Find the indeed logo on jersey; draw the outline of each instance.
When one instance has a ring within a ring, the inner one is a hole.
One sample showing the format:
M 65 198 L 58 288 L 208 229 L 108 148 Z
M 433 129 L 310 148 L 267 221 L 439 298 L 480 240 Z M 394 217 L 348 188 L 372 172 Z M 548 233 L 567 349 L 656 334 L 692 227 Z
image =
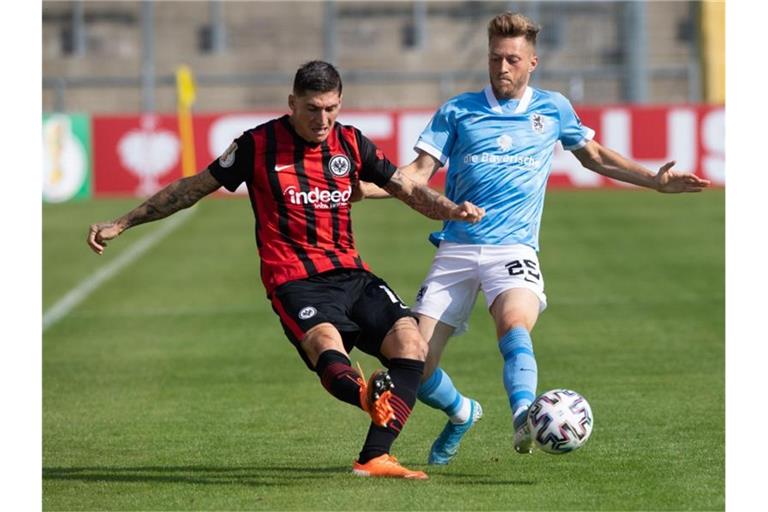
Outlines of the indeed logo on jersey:
M 464 156 L 463 161 L 466 164 L 482 163 L 501 164 L 499 163 L 508 164 L 512 163 L 531 168 L 537 168 L 539 165 L 536 159 L 531 156 L 524 156 L 516 154 L 508 155 L 501 155 L 485 152 L 478 154 L 469 154 Z
M 316 187 L 307 191 L 298 190 L 295 186 L 290 186 L 283 191 L 288 200 L 291 204 L 298 205 L 310 204 L 319 209 L 333 209 L 338 207 L 342 204 L 347 204 L 351 196 L 352 190 L 351 185 L 344 190 L 322 190 Z

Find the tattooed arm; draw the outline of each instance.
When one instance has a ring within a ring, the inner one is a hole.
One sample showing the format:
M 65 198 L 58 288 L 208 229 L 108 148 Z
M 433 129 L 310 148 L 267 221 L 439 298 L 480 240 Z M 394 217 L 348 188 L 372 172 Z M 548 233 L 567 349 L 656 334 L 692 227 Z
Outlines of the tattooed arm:
M 417 183 L 427 185 L 429 181 L 442 164 L 438 159 L 420 149 L 417 149 L 418 156 L 409 164 L 399 168 L 402 173 Z M 393 197 L 387 191 L 372 183 L 364 181 L 358 181 L 353 189 L 352 201 L 359 201 L 363 199 L 381 199 Z
M 162 189 L 139 206 L 122 216 L 110 222 L 91 224 L 88 235 L 87 242 L 91 249 L 101 255 L 107 245 L 106 241 L 113 239 L 129 228 L 145 223 L 164 218 L 182 209 L 188 208 L 196 203 L 202 198 L 218 189 L 221 185 L 213 176 L 207 168 L 206 170 L 196 175 L 177 180 Z
M 425 185 L 415 181 L 398 169 L 392 176 L 388 183 L 383 187 L 388 193 L 404 202 L 409 206 L 426 217 L 437 220 L 460 220 L 475 223 L 481 220 L 486 211 L 467 201 L 458 206 L 446 197 Z

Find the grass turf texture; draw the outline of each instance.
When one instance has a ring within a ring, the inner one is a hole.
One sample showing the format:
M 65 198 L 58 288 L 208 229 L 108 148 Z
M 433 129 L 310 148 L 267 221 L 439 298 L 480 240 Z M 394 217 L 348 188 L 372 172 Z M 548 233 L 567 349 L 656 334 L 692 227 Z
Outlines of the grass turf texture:
M 467 334 L 452 341 L 443 363 L 461 390 L 482 402 L 486 415 L 464 442 L 458 458 L 447 467 L 425 467 L 429 446 L 444 424 L 444 415 L 419 404 L 393 451 L 406 466 L 429 471 L 429 482 L 412 482 L 355 478 L 350 472 L 368 424 L 363 413 L 328 396 L 286 340 L 259 282 L 251 212 L 246 200 L 205 199 L 186 223 L 91 295 L 86 301 L 43 334 L 43 509 L 48 510 L 288 510 L 460 510 L 723 510 L 724 502 L 724 191 L 677 196 L 630 190 L 549 192 L 545 209 L 540 256 L 550 303 L 532 334 L 539 365 L 539 391 L 559 387 L 573 388 L 588 397 L 595 416 L 594 434 L 584 449 L 570 454 L 519 456 L 513 452 L 511 423 L 493 328 L 479 299 Z M 122 214 L 137 201 L 112 200 L 43 206 L 43 304 L 46 309 L 81 280 L 159 225 L 150 224 L 128 231 L 99 258 L 83 243 L 88 223 Z M 420 217 L 397 201 L 372 201 L 354 205 L 356 238 L 364 258 L 407 302 L 413 299 L 434 252 L 424 237 L 439 224 Z M 371 372 L 375 360 L 354 351 L 351 356 Z

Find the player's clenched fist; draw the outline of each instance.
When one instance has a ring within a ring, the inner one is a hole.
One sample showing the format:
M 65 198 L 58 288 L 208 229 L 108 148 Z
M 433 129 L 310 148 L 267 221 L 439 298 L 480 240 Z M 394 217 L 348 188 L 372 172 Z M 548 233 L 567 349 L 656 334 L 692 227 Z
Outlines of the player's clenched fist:
M 123 230 L 117 223 L 111 222 L 103 223 L 92 224 L 89 229 L 87 240 L 89 247 L 95 252 L 99 254 L 103 253 L 104 249 L 107 245 L 106 241 L 117 237 Z
M 471 223 L 476 223 L 480 221 L 485 214 L 485 209 L 477 206 L 468 201 L 465 201 L 457 206 L 451 213 L 451 220 L 462 220 Z

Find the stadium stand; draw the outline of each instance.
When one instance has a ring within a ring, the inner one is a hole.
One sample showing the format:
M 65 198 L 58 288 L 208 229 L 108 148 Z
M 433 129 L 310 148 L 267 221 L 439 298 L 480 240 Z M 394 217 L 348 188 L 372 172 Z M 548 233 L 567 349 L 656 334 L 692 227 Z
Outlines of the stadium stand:
M 197 76 L 200 89 L 196 111 L 218 111 L 282 107 L 293 70 L 308 59 L 329 58 L 342 70 L 347 86 L 344 105 L 355 108 L 430 108 L 460 91 L 482 88 L 486 81 L 485 24 L 492 15 L 510 8 L 525 11 L 544 27 L 538 49 L 542 61 L 533 85 L 563 91 L 579 104 L 627 102 L 625 65 L 626 43 L 621 30 L 625 8 L 622 2 L 426 2 L 426 22 L 423 26 L 424 44 L 415 44 L 418 29 L 414 24 L 414 2 L 220 2 L 226 49 L 211 52 L 212 2 L 154 2 L 154 72 L 156 77 L 155 106 L 159 112 L 173 112 L 176 100 L 172 77 L 177 65 L 188 64 Z M 109 1 L 65 2 L 43 1 L 43 111 L 84 111 L 106 113 L 138 112 L 143 109 L 141 83 L 143 56 L 142 31 L 142 2 Z M 700 101 L 695 21 L 697 15 L 694 2 L 661 1 L 646 3 L 644 41 L 648 81 L 646 103 Z M 84 45 L 82 50 L 73 44 L 76 7 L 82 12 Z M 331 5 L 335 13 L 329 29 L 326 9 Z M 327 27 L 333 42 L 324 37 Z

